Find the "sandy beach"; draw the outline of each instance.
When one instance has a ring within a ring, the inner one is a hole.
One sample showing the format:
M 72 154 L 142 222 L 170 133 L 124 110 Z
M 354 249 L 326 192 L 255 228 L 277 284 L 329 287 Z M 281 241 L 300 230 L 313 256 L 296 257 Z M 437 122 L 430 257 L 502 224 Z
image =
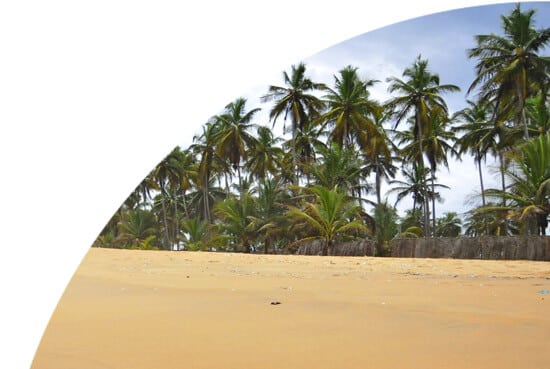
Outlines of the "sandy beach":
M 550 262 L 506 261 L 262 255 L 192 252 L 135 251 L 91 248 L 69 284 L 53 315 L 34 359 L 32 369 L 221 369 L 369 369 L 452 369 L 495 368 L 502 369 L 550 369 L 550 293 Z

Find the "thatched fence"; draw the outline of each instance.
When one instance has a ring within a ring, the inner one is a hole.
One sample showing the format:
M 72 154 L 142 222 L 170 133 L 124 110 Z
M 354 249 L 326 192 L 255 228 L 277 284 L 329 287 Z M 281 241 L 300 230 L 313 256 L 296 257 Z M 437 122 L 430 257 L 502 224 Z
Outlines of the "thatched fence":
M 441 258 L 472 259 L 515 260 L 521 259 L 528 260 L 550 261 L 550 236 L 515 236 L 503 237 L 484 236 L 479 237 L 437 238 L 423 238 L 395 239 L 390 242 L 391 257 Z M 340 256 L 373 256 L 375 252 L 375 242 L 370 240 L 363 240 L 334 245 L 333 255 Z M 300 245 L 296 253 L 302 255 L 321 255 L 322 241 L 314 241 Z
M 360 241 L 354 241 L 334 245 L 332 254 L 336 256 L 374 256 L 375 243 L 370 240 L 362 240 Z M 296 254 L 301 255 L 321 255 L 322 253 L 323 240 L 317 240 L 309 242 L 303 243 L 297 248 Z
M 391 241 L 391 256 L 396 257 L 441 258 L 473 259 L 514 260 L 524 259 L 527 260 L 533 260 L 550 261 L 550 237 L 546 236 L 509 236 L 505 237 L 489 236 L 477 237 L 435 238 L 398 239 Z

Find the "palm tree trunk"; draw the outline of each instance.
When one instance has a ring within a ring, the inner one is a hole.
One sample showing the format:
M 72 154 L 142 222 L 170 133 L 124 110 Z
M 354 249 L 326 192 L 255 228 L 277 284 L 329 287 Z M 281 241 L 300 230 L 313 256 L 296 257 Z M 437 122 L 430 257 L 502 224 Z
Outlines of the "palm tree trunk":
M 521 124 L 523 125 L 524 133 L 524 138 L 525 140 L 529 140 L 529 135 L 527 121 L 525 109 L 525 99 L 523 91 L 521 87 L 521 84 L 518 84 L 518 96 L 520 103 L 520 116 Z
M 486 205 L 486 200 L 484 190 L 484 184 L 482 171 L 481 162 L 481 158 L 479 154 L 476 159 L 478 167 L 479 176 L 481 193 L 482 205 L 485 209 Z M 489 234 L 488 225 L 484 214 L 483 224 L 484 222 L 485 234 L 487 235 Z
M 500 173 L 501 177 L 501 180 L 502 190 L 504 194 L 506 192 L 505 175 L 505 171 L 504 158 L 503 154 L 501 150 L 499 150 Z M 506 200 L 504 196 L 503 195 L 502 201 L 502 205 L 503 207 L 506 206 Z
M 376 189 L 377 201 L 377 203 L 380 207 L 381 201 L 381 181 L 380 168 L 378 163 L 376 163 L 375 183 Z
M 209 223 L 211 221 L 210 214 L 209 204 L 208 197 L 208 182 L 202 184 L 203 198 L 203 203 L 204 215 L 205 221 L 206 219 Z
M 179 223 L 177 205 L 177 191 L 174 197 L 174 241 L 177 245 L 178 243 L 178 252 L 179 250 L 179 244 L 178 240 L 179 232 Z
M 435 176 L 435 172 L 432 168 L 431 172 L 432 178 L 431 177 L 432 195 L 432 236 L 435 237 L 436 224 L 436 220 L 435 201 L 435 185 L 434 180 Z
M 243 189 L 242 187 L 242 183 L 240 167 L 241 166 L 237 166 L 238 183 L 239 185 L 239 197 L 242 198 Z
M 417 107 L 416 112 L 416 122 L 418 130 L 419 156 L 418 159 L 421 172 L 422 176 L 424 172 L 423 147 L 423 136 L 422 125 L 420 121 L 419 114 L 419 110 Z M 424 200 L 424 237 L 428 237 L 430 233 L 429 216 L 429 203 L 426 188 L 426 186 L 422 186 L 424 192 L 423 196 Z
M 226 198 L 229 197 L 229 182 L 227 176 L 228 176 L 227 171 L 224 171 L 225 186 Z
M 186 195 L 186 190 L 184 190 L 182 194 L 182 203 L 183 205 L 186 218 L 189 218 L 189 213 L 187 204 Z
M 168 231 L 168 225 L 166 213 L 166 208 L 164 198 L 165 194 L 162 190 L 161 197 L 161 203 L 163 216 L 164 230 L 164 235 L 165 243 L 164 247 L 167 249 L 171 249 Z

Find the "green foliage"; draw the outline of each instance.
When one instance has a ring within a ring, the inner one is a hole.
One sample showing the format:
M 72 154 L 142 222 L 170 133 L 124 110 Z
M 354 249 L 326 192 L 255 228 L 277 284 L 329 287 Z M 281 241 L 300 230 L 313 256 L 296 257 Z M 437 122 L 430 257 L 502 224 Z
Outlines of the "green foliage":
M 443 214 L 443 217 L 438 218 L 437 221 L 435 233 L 436 237 L 456 237 L 461 234 L 462 226 L 462 221 L 455 212 L 448 212 Z
M 397 235 L 399 231 L 398 225 L 399 217 L 395 208 L 390 206 L 387 202 L 376 205 L 374 211 L 375 229 L 375 233 L 374 237 L 377 245 L 377 255 L 382 256 L 390 255 L 389 241 Z
M 369 229 L 364 223 L 361 217 L 361 210 L 359 206 L 351 201 L 348 196 L 337 188 L 333 189 L 329 189 L 324 187 L 316 186 L 308 190 L 314 195 L 314 202 L 304 202 L 303 208 L 291 207 L 288 212 L 289 217 L 299 223 L 307 225 L 310 232 L 307 236 L 296 242 L 302 242 L 317 239 L 324 240 L 323 251 L 323 255 L 331 255 L 335 241 L 339 239 L 342 240 L 346 238 L 356 238 L 356 232 L 360 232 L 366 235 Z

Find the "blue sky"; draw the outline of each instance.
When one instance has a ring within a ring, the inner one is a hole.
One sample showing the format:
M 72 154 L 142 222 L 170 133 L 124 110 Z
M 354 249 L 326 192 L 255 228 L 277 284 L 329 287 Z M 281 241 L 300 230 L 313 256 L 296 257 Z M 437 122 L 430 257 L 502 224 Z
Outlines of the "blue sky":
M 419 54 L 425 59 L 429 59 L 429 67 L 432 72 L 439 74 L 441 83 L 459 85 L 461 92 L 444 95 L 451 113 L 466 107 L 465 98 L 475 99 L 475 94 L 466 96 L 467 90 L 475 74 L 475 61 L 467 58 L 467 49 L 475 46 L 474 35 L 492 33 L 501 34 L 501 15 L 506 15 L 514 8 L 515 4 L 503 4 L 472 7 L 433 14 L 394 24 L 353 38 L 328 48 L 310 57 L 304 59 L 308 68 L 308 74 L 314 81 L 326 83 L 332 87 L 334 74 L 347 65 L 357 66 L 361 77 L 382 81 L 371 88 L 372 97 L 384 102 L 388 97 L 386 78 L 392 76 L 401 78 L 402 71 L 410 65 Z M 437 175 L 440 183 L 447 185 L 451 189 L 441 191 L 444 202 L 436 205 L 437 214 L 452 211 L 462 214 L 472 208 L 472 203 L 467 201 L 479 191 L 478 171 L 470 157 L 464 157 L 461 162 L 450 159 L 449 171 L 445 167 L 440 168 Z M 544 20 L 550 19 L 550 2 L 520 3 L 523 10 L 537 8 L 535 19 L 537 28 L 550 26 Z M 260 85 L 246 96 L 249 98 L 249 108 L 261 106 L 262 112 L 258 117 L 259 124 L 266 124 L 270 104 L 259 104 L 256 98 L 267 91 L 266 85 Z M 484 170 L 484 180 L 487 187 L 498 187 L 499 183 L 494 168 L 495 163 L 490 157 Z M 398 207 L 401 214 L 412 206 L 412 199 L 403 199 Z M 281 74 L 273 77 L 271 84 L 283 85 Z M 394 195 L 387 194 L 390 203 L 394 202 Z M 382 191 L 389 189 L 386 183 Z

